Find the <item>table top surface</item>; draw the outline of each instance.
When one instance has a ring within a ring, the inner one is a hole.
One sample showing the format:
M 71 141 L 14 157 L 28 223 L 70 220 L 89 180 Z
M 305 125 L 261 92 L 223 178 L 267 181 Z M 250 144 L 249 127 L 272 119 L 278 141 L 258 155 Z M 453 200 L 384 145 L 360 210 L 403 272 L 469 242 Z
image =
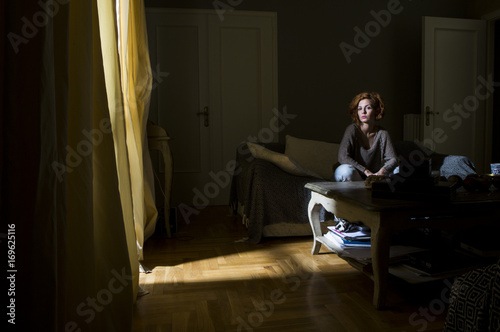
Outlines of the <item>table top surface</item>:
M 362 207 L 365 209 L 378 211 L 399 209 L 416 208 L 431 208 L 436 207 L 443 208 L 447 207 L 452 208 L 475 208 L 489 206 L 498 206 L 500 209 L 500 190 L 489 192 L 475 192 L 457 191 L 451 198 L 444 200 L 437 199 L 427 200 L 421 200 L 378 198 L 372 197 L 372 190 L 365 188 L 364 181 L 344 182 L 338 182 L 308 182 L 305 187 L 324 196 L 332 198 L 336 200 L 341 200 L 349 202 Z

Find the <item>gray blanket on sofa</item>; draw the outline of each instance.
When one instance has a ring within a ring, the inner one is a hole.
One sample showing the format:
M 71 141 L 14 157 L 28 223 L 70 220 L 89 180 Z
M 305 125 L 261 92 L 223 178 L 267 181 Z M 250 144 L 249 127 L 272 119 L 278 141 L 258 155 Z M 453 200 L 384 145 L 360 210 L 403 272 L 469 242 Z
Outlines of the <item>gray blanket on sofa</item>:
M 310 199 L 310 191 L 304 187 L 307 182 L 320 181 L 316 178 L 296 176 L 287 173 L 268 161 L 253 158 L 245 148 L 240 148 L 237 156 L 238 168 L 232 182 L 230 204 L 236 212 L 239 203 L 245 207 L 243 212 L 249 221 L 248 226 L 249 243 L 259 243 L 262 238 L 263 226 L 278 223 L 308 223 L 307 207 Z M 283 152 L 280 144 L 267 144 L 266 147 L 277 152 Z

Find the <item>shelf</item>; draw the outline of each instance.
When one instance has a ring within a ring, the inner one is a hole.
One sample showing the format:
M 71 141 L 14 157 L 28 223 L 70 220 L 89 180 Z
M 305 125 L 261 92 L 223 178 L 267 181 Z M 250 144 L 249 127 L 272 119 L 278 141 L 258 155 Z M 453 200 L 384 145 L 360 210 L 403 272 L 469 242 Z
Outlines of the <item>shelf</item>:
M 371 262 L 371 248 L 362 247 L 358 248 L 341 248 L 338 243 L 324 236 L 320 236 L 315 239 L 324 245 L 329 250 L 337 254 L 341 258 L 345 260 L 353 267 L 373 279 L 373 276 Z M 411 283 L 425 282 L 442 279 L 441 278 L 425 277 L 418 278 L 419 276 L 406 269 L 404 269 L 400 263 L 402 257 L 410 253 L 425 251 L 427 249 L 408 246 L 401 246 L 391 246 L 390 249 L 389 273 L 401 278 Z

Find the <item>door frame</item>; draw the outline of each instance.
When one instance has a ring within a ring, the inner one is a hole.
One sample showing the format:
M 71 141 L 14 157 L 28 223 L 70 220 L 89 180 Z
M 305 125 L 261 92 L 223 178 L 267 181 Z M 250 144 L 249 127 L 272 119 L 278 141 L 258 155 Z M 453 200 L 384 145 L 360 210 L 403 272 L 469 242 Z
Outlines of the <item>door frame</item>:
M 495 22 L 500 20 L 500 10 L 497 10 L 484 15 L 480 18 L 486 21 L 487 25 L 486 31 L 487 35 L 486 63 L 486 74 L 494 72 L 495 59 L 494 55 L 495 41 Z M 484 143 L 485 147 L 484 164 L 486 172 L 489 170 L 488 166 L 492 161 L 492 156 L 493 124 L 494 98 L 487 98 L 486 103 L 485 121 L 488 124 L 485 129 L 485 139 Z

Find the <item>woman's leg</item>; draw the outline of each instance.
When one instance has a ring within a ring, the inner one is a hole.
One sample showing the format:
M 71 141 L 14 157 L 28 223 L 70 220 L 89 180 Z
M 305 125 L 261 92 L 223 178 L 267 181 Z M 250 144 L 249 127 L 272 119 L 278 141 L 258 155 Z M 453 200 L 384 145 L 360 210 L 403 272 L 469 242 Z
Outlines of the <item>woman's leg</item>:
M 334 177 L 336 182 L 358 181 L 363 181 L 363 179 L 360 174 L 358 170 L 351 165 L 346 164 L 342 164 L 336 168 Z

